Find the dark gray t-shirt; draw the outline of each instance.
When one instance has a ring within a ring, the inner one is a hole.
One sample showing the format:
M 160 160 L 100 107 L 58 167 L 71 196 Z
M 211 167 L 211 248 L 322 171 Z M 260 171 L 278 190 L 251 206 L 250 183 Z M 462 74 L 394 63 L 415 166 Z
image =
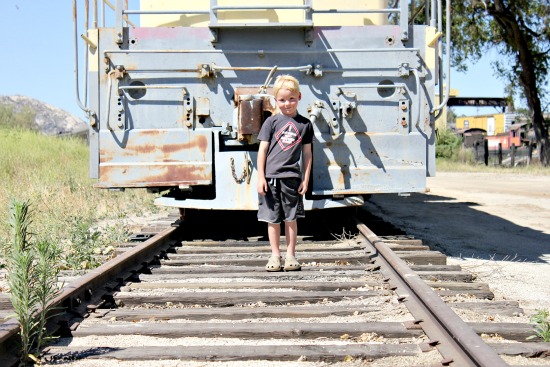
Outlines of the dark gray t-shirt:
M 278 178 L 293 177 L 302 178 L 300 164 L 300 160 L 303 144 L 311 144 L 313 139 L 313 128 L 311 122 L 306 118 L 298 114 L 293 118 L 280 114 L 268 117 L 262 126 L 257 140 L 269 142 L 269 147 L 267 153 L 265 175 L 268 178 Z

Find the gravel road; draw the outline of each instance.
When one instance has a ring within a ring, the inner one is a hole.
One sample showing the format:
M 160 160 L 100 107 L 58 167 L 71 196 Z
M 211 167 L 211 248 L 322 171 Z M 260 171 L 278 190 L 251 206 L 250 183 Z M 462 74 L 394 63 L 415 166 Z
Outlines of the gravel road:
M 428 192 L 424 194 L 412 194 L 407 197 L 392 195 L 373 196 L 365 205 L 368 210 L 404 229 L 435 249 L 450 256 L 449 263 L 458 264 L 478 275 L 480 280 L 488 283 L 498 299 L 519 301 L 527 315 L 534 313 L 536 309 L 550 308 L 550 176 L 535 176 L 511 174 L 479 173 L 456 173 L 444 172 L 428 179 Z

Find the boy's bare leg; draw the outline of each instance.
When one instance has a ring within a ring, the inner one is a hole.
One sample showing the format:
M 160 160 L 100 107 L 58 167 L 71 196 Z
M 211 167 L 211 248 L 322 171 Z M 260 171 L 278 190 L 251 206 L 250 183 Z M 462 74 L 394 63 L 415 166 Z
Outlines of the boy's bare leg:
M 274 256 L 280 256 L 280 235 L 281 229 L 280 224 L 268 223 L 268 236 L 272 254 Z
M 285 222 L 285 233 L 287 245 L 286 255 L 294 257 L 295 255 L 295 250 L 297 239 L 297 221 L 288 221 L 290 222 Z

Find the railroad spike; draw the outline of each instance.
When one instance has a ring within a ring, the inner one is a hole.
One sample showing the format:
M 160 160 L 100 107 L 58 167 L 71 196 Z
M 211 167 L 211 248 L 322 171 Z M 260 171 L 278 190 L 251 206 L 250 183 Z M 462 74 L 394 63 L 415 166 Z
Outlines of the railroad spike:
M 413 320 L 411 321 L 405 321 L 403 324 L 407 330 L 420 330 L 422 329 L 417 320 Z
M 434 347 L 429 345 L 429 343 L 421 343 L 417 345 L 419 346 L 419 347 L 422 352 L 427 352 L 432 351 Z

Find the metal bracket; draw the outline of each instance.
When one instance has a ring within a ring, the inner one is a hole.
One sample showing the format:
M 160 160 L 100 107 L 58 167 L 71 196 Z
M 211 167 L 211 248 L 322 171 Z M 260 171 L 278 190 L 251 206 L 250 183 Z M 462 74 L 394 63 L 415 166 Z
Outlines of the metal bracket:
M 311 65 L 309 70 L 307 71 L 306 72 L 307 75 L 311 75 L 317 78 L 319 78 L 323 76 L 323 69 L 322 65 L 318 64 L 314 65 Z
M 398 75 L 401 77 L 408 77 L 410 74 L 410 67 L 408 63 L 402 63 L 398 68 Z
M 308 106 L 309 116 L 310 119 L 313 124 L 317 121 L 322 117 L 325 121 L 329 127 L 331 134 L 334 139 L 341 135 L 341 130 L 340 125 L 338 119 L 334 118 L 330 118 L 324 115 L 327 110 L 324 102 L 317 99 L 314 103 L 313 107 Z
M 208 64 L 201 64 L 200 67 L 199 77 L 202 78 L 210 77 L 213 76 L 213 71 L 212 67 Z
M 401 99 L 399 102 L 399 123 L 401 127 L 400 132 L 403 134 L 408 134 L 410 130 L 411 121 L 410 104 L 410 100 L 408 99 Z
M 304 39 L 306 44 L 310 44 L 313 42 L 314 38 L 314 32 L 313 28 L 305 28 L 304 31 Z
M 340 112 L 341 118 L 345 118 L 348 119 L 352 117 L 354 111 L 357 107 L 357 102 L 356 104 L 357 96 L 355 93 L 351 93 L 347 92 L 349 93 L 345 93 L 340 96 L 340 106 L 339 110 Z
M 219 34 L 218 29 L 215 29 L 211 27 L 210 30 L 212 36 L 210 41 L 212 42 L 210 43 L 217 43 L 219 39 Z

